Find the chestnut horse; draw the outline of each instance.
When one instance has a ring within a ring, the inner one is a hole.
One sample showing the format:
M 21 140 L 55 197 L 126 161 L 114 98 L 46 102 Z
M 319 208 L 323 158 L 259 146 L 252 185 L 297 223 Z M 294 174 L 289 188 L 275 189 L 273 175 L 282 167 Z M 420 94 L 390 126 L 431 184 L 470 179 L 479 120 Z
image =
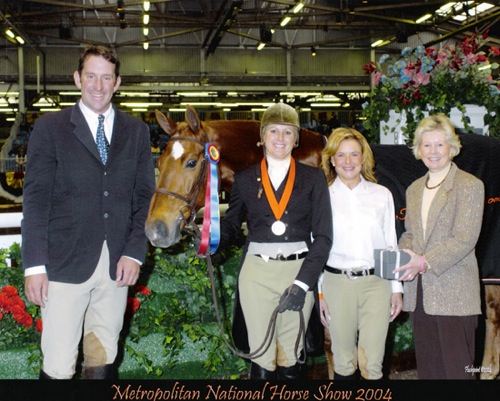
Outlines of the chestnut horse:
M 204 157 L 204 145 L 208 142 L 215 144 L 220 152 L 219 175 L 222 189 L 230 192 L 235 173 L 259 162 L 263 155 L 260 145 L 260 125 L 258 121 L 238 120 L 227 121 L 221 120 L 202 122 L 193 107 L 186 107 L 186 121 L 177 124 L 157 110 L 156 117 L 163 130 L 171 137 L 158 161 L 159 176 L 156 191 L 152 198 L 145 229 L 148 238 L 154 247 L 168 247 L 180 241 L 182 230 L 194 219 L 196 211 L 202 207 L 204 196 L 204 180 L 206 172 L 206 163 Z M 409 149 L 403 146 L 385 145 L 377 145 L 373 147 L 377 165 L 377 173 L 380 183 L 387 186 L 393 194 L 397 212 L 397 225 L 399 233 L 403 228 L 402 223 L 404 219 L 404 190 L 412 181 L 425 173 L 425 168 L 414 159 Z M 500 342 L 500 284 L 485 285 L 486 333 L 483 365 L 486 369 L 481 374 L 482 379 L 491 379 L 499 374 Z M 325 141 L 320 134 L 308 130 L 300 129 L 300 146 L 294 150 L 293 155 L 296 159 L 306 164 L 319 167 L 321 159 L 321 154 Z M 482 141 L 482 145 L 488 148 L 494 145 L 494 139 L 468 135 L 460 137 L 463 144 L 471 143 L 464 148 L 459 158 L 476 146 L 472 141 Z M 486 174 L 478 166 L 477 158 L 472 157 L 474 165 L 465 170 L 480 176 Z M 332 376 L 332 360 L 329 364 L 329 375 Z M 488 177 L 484 176 L 483 181 L 487 182 Z

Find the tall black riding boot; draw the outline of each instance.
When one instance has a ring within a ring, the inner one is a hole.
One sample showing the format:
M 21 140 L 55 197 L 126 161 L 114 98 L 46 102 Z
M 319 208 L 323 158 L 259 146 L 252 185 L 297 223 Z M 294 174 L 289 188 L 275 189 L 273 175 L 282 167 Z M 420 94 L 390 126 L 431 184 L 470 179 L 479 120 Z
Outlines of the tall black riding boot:
M 356 375 L 355 373 L 350 375 L 341 375 L 336 372 L 334 372 L 334 380 L 345 381 L 351 380 L 355 380 L 356 379 Z
M 302 370 L 302 365 L 298 363 L 294 365 L 289 367 L 286 367 L 278 366 L 277 371 L 277 379 L 280 380 L 295 380 L 300 379 L 302 378 L 303 368 Z
M 114 368 L 114 364 L 108 364 L 106 365 L 97 366 L 91 367 L 83 367 L 82 372 L 81 379 L 99 380 L 117 380 L 117 375 Z
M 249 379 L 254 380 L 275 380 L 276 378 L 276 372 L 274 371 L 270 371 L 253 362 L 251 364 L 250 370 L 250 374 Z

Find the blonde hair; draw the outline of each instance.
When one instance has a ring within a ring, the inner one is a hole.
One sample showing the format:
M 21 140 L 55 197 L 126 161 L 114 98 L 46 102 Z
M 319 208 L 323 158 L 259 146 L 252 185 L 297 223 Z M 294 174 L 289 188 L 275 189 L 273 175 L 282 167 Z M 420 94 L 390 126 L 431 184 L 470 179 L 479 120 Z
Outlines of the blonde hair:
M 377 183 L 374 172 L 374 167 L 375 163 L 373 153 L 365 137 L 358 131 L 354 129 L 341 127 L 333 130 L 329 137 L 326 145 L 321 154 L 321 166 L 327 179 L 329 185 L 334 181 L 337 175 L 335 169 L 331 163 L 331 157 L 337 153 L 341 143 L 345 140 L 350 139 L 356 140 L 360 144 L 362 152 L 362 163 L 361 174 L 366 180 Z
M 462 146 L 460 140 L 450 119 L 445 115 L 441 113 L 437 114 L 431 115 L 421 120 L 415 131 L 412 149 L 414 155 L 417 160 L 421 160 L 421 156 L 419 148 L 422 141 L 423 134 L 430 131 L 438 131 L 444 134 L 446 139 L 450 146 L 450 158 L 452 159 L 458 155 Z

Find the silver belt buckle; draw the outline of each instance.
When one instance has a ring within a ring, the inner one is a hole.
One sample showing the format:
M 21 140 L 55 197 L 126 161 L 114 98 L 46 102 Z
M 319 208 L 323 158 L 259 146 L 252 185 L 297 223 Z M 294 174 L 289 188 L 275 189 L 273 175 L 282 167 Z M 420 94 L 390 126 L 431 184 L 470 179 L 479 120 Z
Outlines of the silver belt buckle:
M 358 277 L 352 275 L 352 269 L 346 269 L 344 274 L 351 280 L 356 280 Z

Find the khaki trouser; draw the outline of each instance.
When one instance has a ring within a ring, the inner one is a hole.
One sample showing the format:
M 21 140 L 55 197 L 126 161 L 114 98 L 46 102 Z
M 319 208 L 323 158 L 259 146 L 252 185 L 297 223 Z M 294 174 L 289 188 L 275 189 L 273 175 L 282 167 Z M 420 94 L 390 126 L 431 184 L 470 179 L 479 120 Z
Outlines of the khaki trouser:
M 116 282 L 109 277 L 109 252 L 106 242 L 104 242 L 100 258 L 95 271 L 87 281 L 81 284 L 72 284 L 49 281 L 48 292 L 48 300 L 41 310 L 42 314 L 43 326 L 41 345 L 43 356 L 43 371 L 51 377 L 59 379 L 68 379 L 74 375 L 79 343 L 82 337 L 82 327 L 84 336 L 83 346 L 84 356 L 84 365 L 90 367 L 113 363 L 117 354 L 117 344 L 120 332 L 122 328 L 128 287 L 117 287 Z
M 329 323 L 329 329 L 332 340 L 332 348 L 335 364 L 335 372 L 341 375 L 348 376 L 354 374 L 359 364 L 361 375 L 366 379 L 380 379 L 382 375 L 382 364 L 384 356 L 385 346 L 390 317 L 391 287 L 390 282 L 375 276 L 357 277 L 352 279 L 343 274 L 333 274 L 325 271 L 323 289 L 324 297 L 329 309 L 331 319 Z
M 239 295 L 248 334 L 249 345 L 252 352 L 260 346 L 264 340 L 271 316 L 274 310 L 278 306 L 279 300 L 284 291 L 292 284 L 304 260 L 284 261 L 276 261 L 270 260 L 266 262 L 258 256 L 252 255 L 246 255 L 239 277 Z M 274 371 L 277 366 L 287 367 L 295 365 L 297 361 L 294 349 L 300 326 L 299 313 L 294 311 L 288 311 L 277 314 L 276 330 L 271 345 L 263 356 L 251 360 L 269 371 Z M 314 302 L 313 292 L 307 292 L 303 311 L 306 327 L 310 317 Z M 298 351 L 299 356 L 303 346 L 302 338 Z

